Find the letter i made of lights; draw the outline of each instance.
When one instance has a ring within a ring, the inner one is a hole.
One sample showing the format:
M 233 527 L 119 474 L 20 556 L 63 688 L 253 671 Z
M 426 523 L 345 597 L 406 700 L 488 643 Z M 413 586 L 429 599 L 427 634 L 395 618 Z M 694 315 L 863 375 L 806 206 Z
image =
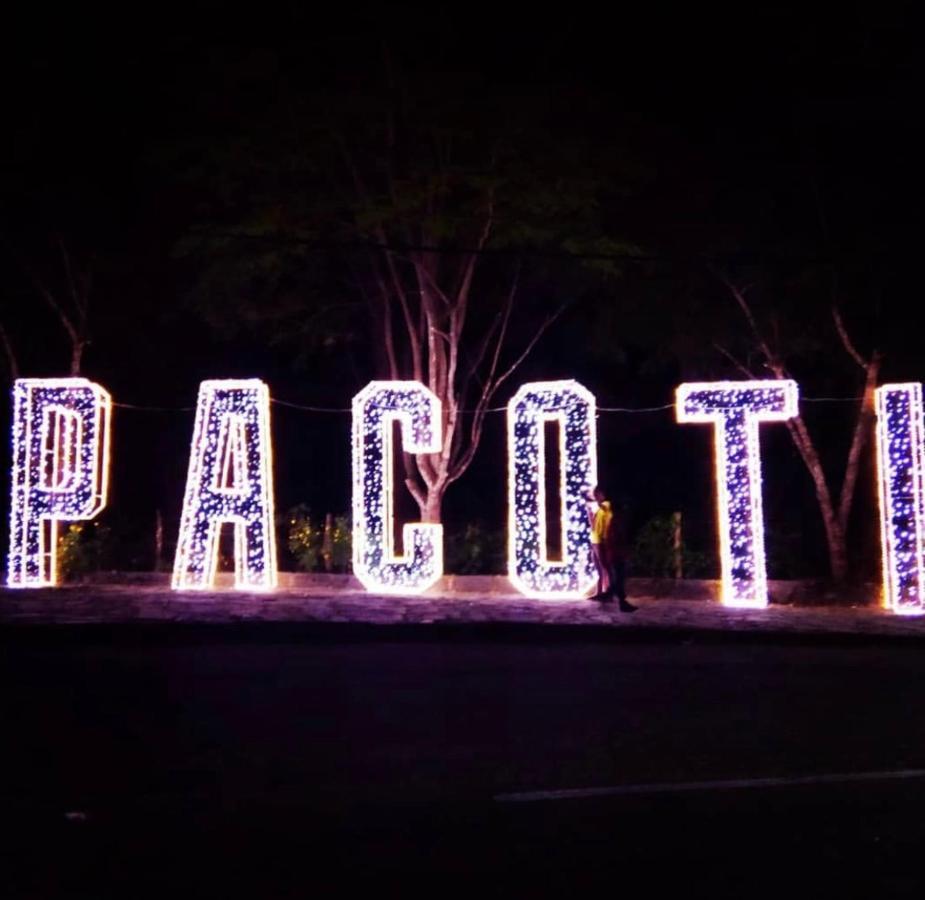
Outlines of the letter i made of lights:
M 920 614 L 924 611 L 923 596 L 925 569 L 923 538 L 925 531 L 925 497 L 923 493 L 923 463 L 925 459 L 922 388 L 920 383 L 887 384 L 877 389 L 875 396 L 877 419 L 876 431 L 882 550 L 884 604 L 898 614 Z
M 585 498 L 597 479 L 595 400 L 593 395 L 575 380 L 525 383 L 508 404 L 508 564 L 510 580 L 522 594 L 543 598 L 579 597 L 595 585 L 596 573 L 590 546 L 590 529 Z M 544 424 L 547 420 L 558 423 L 560 468 L 559 481 L 562 560 L 548 559 L 545 484 L 545 447 Z
M 232 524 L 234 529 L 235 587 L 240 590 L 268 590 L 275 587 L 277 570 L 274 523 L 271 437 L 269 414 L 269 392 L 266 384 L 257 379 L 204 380 L 200 386 L 172 584 L 176 590 L 205 589 L 213 585 L 217 571 L 221 525 Z
M 737 607 L 764 607 L 768 603 L 762 504 L 762 484 L 758 426 L 760 422 L 785 420 L 796 415 L 798 410 L 798 388 L 795 382 L 788 380 L 683 383 L 676 391 L 676 415 L 678 422 L 711 423 L 715 426 L 715 455 L 718 525 L 720 544 L 723 604 Z
M 12 587 L 40 587 L 57 583 L 57 534 L 59 521 L 92 520 L 104 507 L 107 499 L 111 408 L 111 397 L 101 386 L 82 378 L 16 379 L 13 394 L 11 506 L 8 584 Z
M 368 590 L 389 593 L 420 592 L 435 583 L 443 573 L 443 534 L 441 525 L 432 523 L 404 524 L 402 532 L 405 553 L 399 556 L 394 549 L 393 458 L 392 422 L 400 422 L 403 451 L 412 454 L 439 453 L 442 447 L 442 410 L 440 400 L 427 388 L 417 381 L 373 381 L 354 397 L 352 407 L 353 453 L 353 572 Z

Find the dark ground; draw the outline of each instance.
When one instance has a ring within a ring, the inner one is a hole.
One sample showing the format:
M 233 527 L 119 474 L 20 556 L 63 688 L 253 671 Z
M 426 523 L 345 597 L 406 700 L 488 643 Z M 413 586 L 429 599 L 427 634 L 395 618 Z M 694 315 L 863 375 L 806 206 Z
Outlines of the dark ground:
M 205 627 L 5 627 L 0 633 L 0 721 L 4 722 L 0 784 L 5 836 L 0 844 L 3 897 L 206 896 L 300 897 L 337 895 L 352 887 L 404 896 L 428 887 L 436 892 L 560 898 L 580 889 L 650 896 L 910 896 L 921 893 L 923 778 L 630 794 L 584 799 L 513 802 L 504 796 L 517 791 L 925 769 L 925 717 L 920 699 L 925 668 L 925 642 L 878 639 L 597 633 L 581 638 L 551 629 L 547 638 L 507 631 L 249 625 Z

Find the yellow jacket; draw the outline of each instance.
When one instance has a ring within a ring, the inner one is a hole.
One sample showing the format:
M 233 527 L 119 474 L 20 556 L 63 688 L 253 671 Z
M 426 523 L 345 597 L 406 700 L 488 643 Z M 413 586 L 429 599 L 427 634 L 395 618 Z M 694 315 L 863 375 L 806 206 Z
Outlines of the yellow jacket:
M 593 516 L 591 534 L 591 543 L 598 545 L 604 542 L 613 516 L 612 507 L 610 501 L 604 500 L 599 505 Z

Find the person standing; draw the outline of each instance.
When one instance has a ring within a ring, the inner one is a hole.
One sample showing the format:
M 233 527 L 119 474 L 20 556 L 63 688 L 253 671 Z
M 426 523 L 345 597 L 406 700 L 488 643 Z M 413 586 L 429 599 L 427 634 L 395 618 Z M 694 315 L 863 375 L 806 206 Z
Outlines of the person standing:
M 589 507 L 591 522 L 591 548 L 598 574 L 598 592 L 591 599 L 603 602 L 611 602 L 616 595 L 620 611 L 630 613 L 636 611 L 637 607 L 626 600 L 626 570 L 629 547 L 624 508 L 617 515 L 601 486 L 596 486 L 588 499 L 594 501 L 594 505 Z
M 592 555 L 598 575 L 597 592 L 590 599 L 597 601 L 605 601 L 607 597 L 605 586 L 608 574 L 604 558 L 604 547 L 603 540 L 607 530 L 608 519 L 612 514 L 609 502 L 598 485 L 586 497 L 591 529 L 590 539 Z

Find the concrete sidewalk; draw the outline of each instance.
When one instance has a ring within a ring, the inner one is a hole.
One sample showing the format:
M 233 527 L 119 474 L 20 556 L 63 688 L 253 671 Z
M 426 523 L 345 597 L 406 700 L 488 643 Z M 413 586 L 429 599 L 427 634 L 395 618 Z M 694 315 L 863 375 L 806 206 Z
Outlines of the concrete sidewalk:
M 488 591 L 477 581 L 457 583 L 452 591 L 432 591 L 418 597 L 368 594 L 352 579 L 313 579 L 266 594 L 244 593 L 225 588 L 211 592 L 172 592 L 160 576 L 155 583 L 123 584 L 70 585 L 52 589 L 22 590 L 0 589 L 0 626 L 67 624 L 116 624 L 329 623 L 416 626 L 527 625 L 577 629 L 624 629 L 636 632 L 694 632 L 769 635 L 809 635 L 925 638 L 925 617 L 898 616 L 872 605 L 797 606 L 774 603 L 764 610 L 729 609 L 712 599 L 689 599 L 680 583 L 677 594 L 644 592 L 645 582 L 630 583 L 631 598 L 640 608 L 633 614 L 620 613 L 615 604 L 602 605 L 590 600 L 530 600 L 495 582 Z

